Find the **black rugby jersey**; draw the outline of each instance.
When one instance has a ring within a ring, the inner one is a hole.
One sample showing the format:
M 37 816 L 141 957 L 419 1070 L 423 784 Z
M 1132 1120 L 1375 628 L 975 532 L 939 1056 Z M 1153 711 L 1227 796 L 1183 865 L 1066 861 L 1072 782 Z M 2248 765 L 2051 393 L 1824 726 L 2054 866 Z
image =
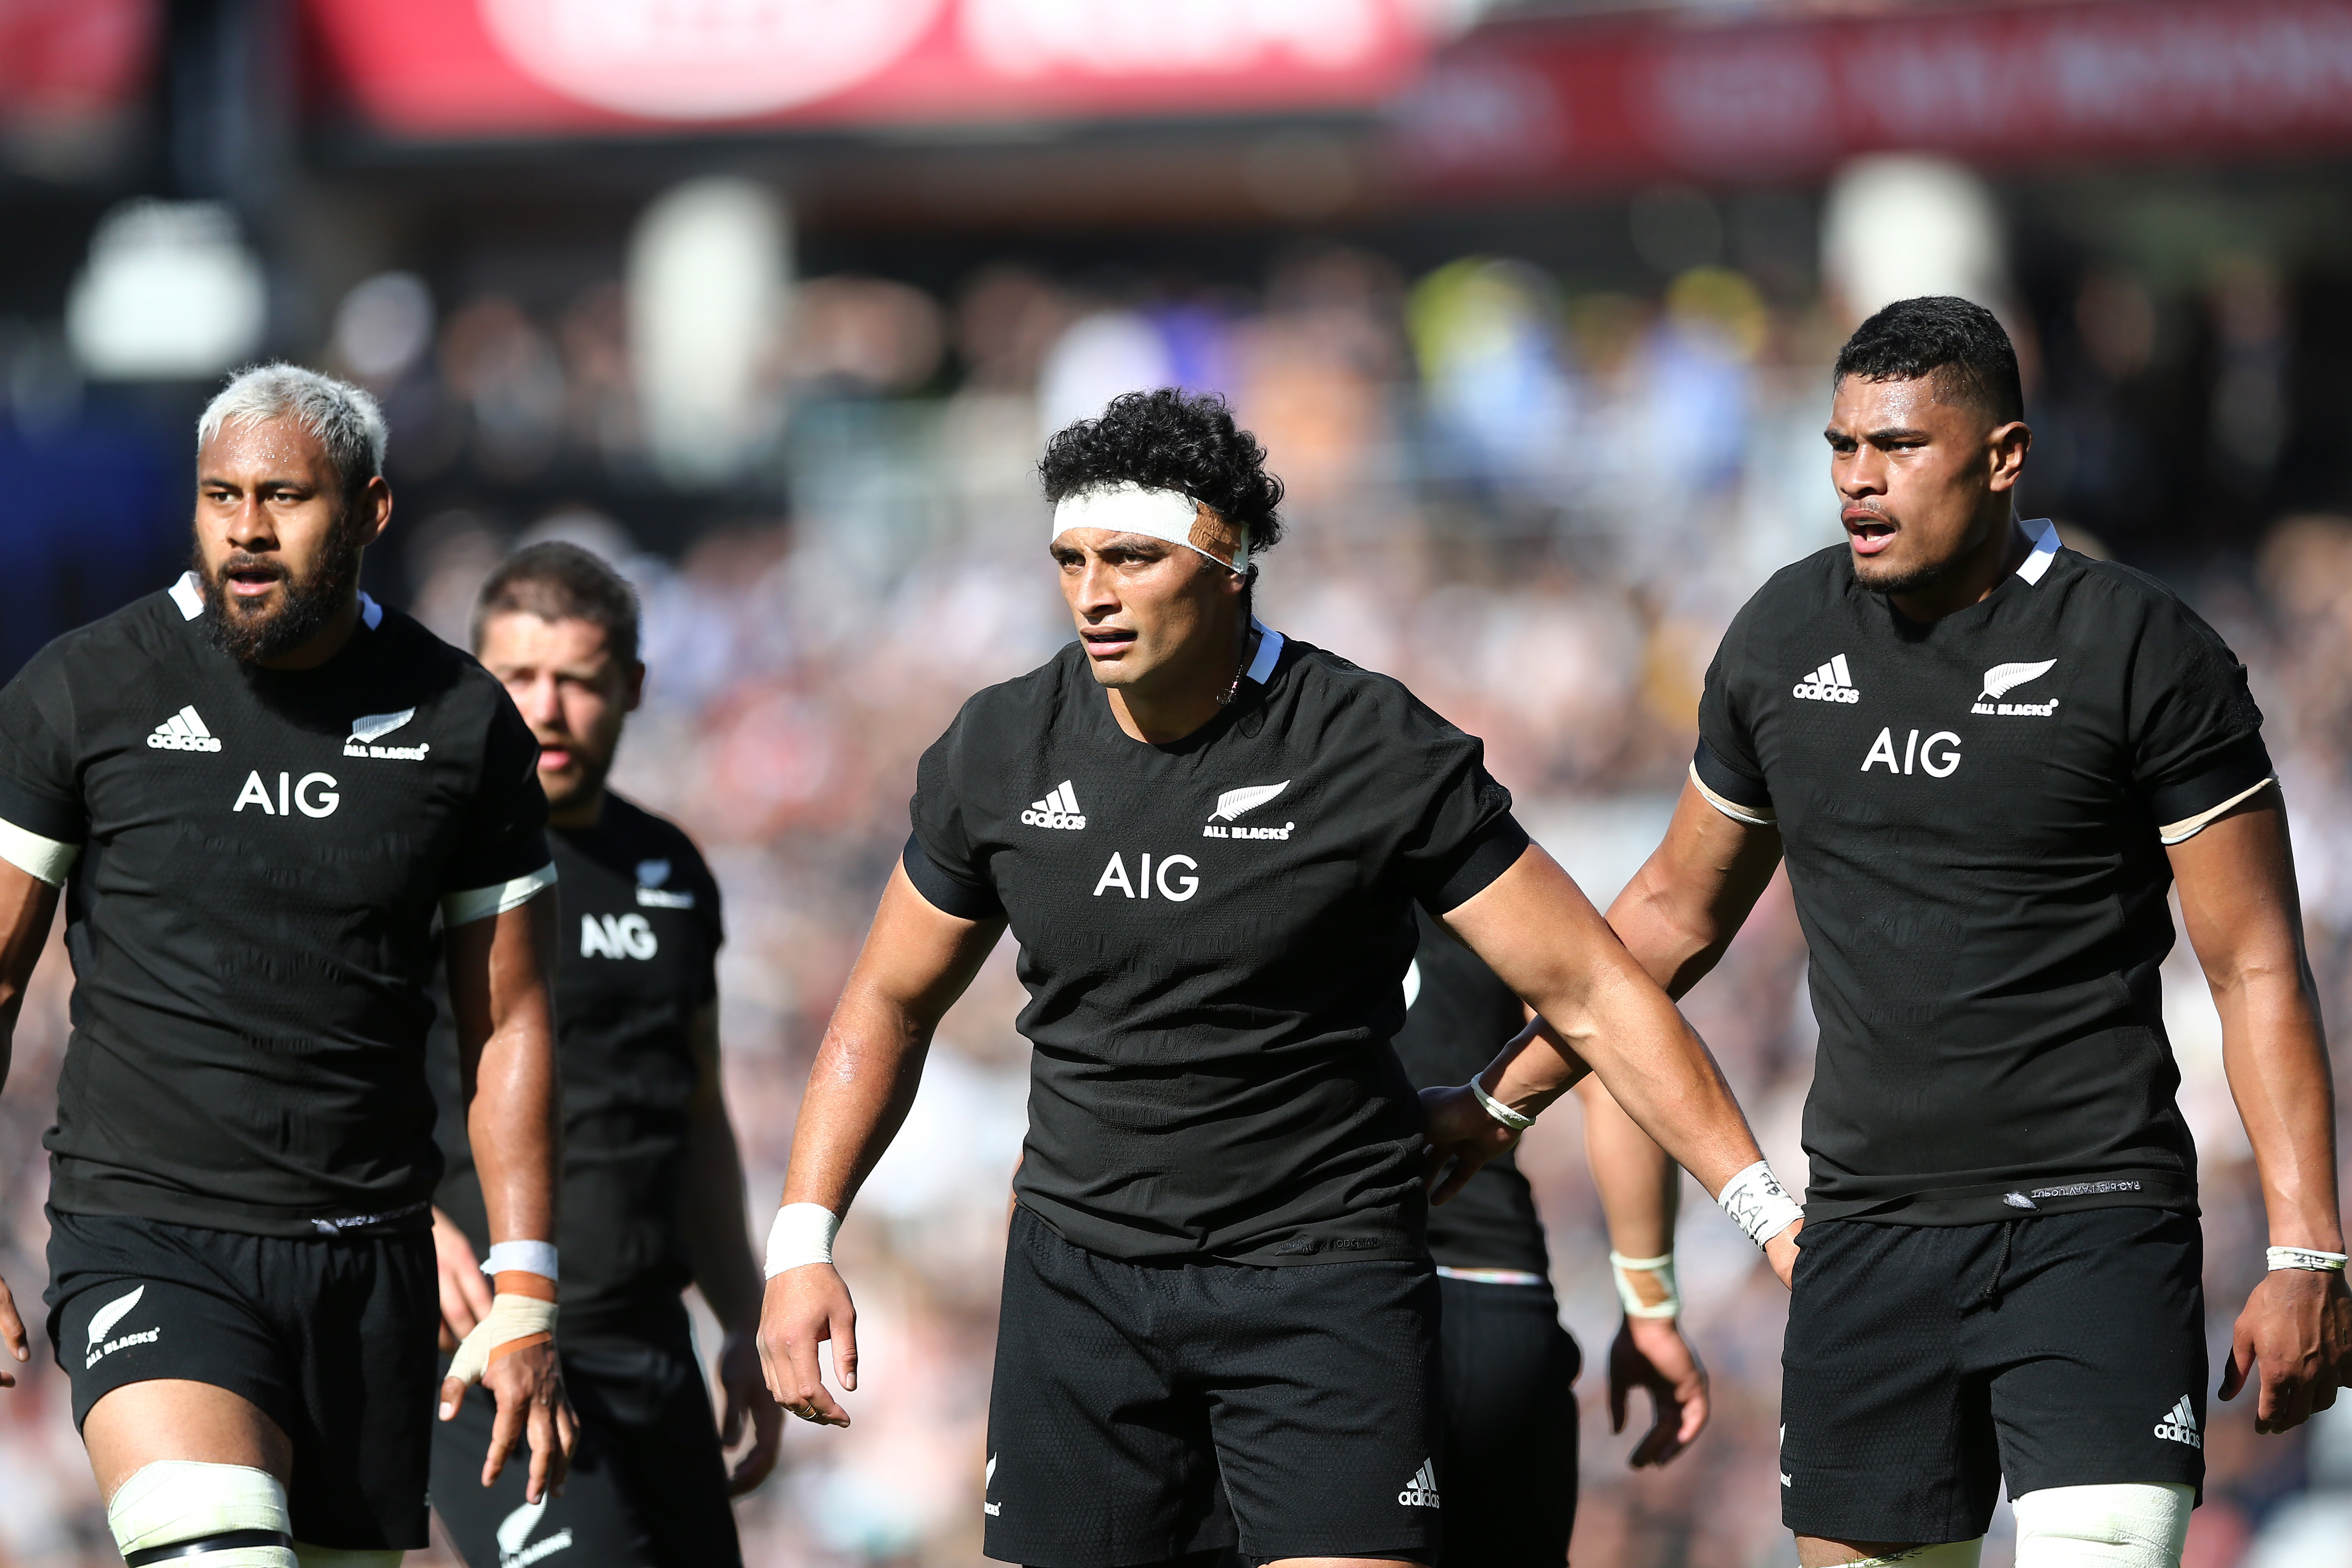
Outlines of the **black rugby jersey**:
M 1810 959 L 1820 1044 L 1803 1131 L 1811 1164 L 1807 1216 L 1957 1225 L 2054 1210 L 2123 1205 L 2195 1209 L 2195 1151 L 2174 1099 L 2179 1079 L 2162 1023 L 2158 965 L 2173 944 L 2165 845 L 2271 775 L 2243 668 L 2212 630 L 2151 577 L 2059 547 L 2054 530 L 2036 522 L 2039 542 L 2024 564 L 1981 602 L 1923 626 L 1857 584 L 1843 543 L 1780 571 L 1735 618 L 1706 679 L 1694 775 L 1730 813 L 1776 816 Z
M 1030 999 L 1018 1026 L 1035 1048 L 1019 1200 L 1071 1243 L 1115 1258 L 1209 1258 L 1276 1265 L 1422 1253 L 1419 1102 L 1387 1043 L 1402 1024 L 1402 981 L 1415 948 L 1413 901 L 1443 913 L 1486 888 L 1527 846 L 1505 790 L 1485 772 L 1482 744 L 1431 712 L 1397 682 L 1268 631 L 1234 702 L 1192 735 L 1162 746 L 1135 741 L 1119 728 L 1076 641 L 1037 671 L 978 693 L 920 762 L 906 870 L 934 906 L 969 919 L 1007 913 Z
M 694 1016 L 717 997 L 716 959 L 723 936 L 719 889 L 699 853 L 679 827 L 609 792 L 596 825 L 586 829 L 549 829 L 562 900 L 555 993 L 564 1123 L 563 1173 L 558 1230 L 565 1323 L 575 1333 L 609 1319 L 623 1326 L 646 1308 L 671 1310 L 692 1276 L 681 1226 L 688 1110 L 698 1079 L 691 1031 Z M 467 1136 L 454 1034 L 445 1011 L 432 1036 L 432 1075 L 441 1104 L 439 1140 L 449 1167 L 434 1198 L 483 1254 L 490 1241 L 479 1179 Z
M 381 1224 L 418 1226 L 440 1166 L 424 1064 L 438 911 L 461 920 L 520 900 L 550 879 L 535 742 L 504 691 L 478 665 L 405 616 L 365 602 L 362 624 L 330 660 L 312 670 L 281 671 L 244 665 L 206 643 L 194 577 L 50 643 L 0 693 L 0 821 L 19 856 L 28 844 L 79 848 L 65 873 L 73 1022 L 51 1131 L 54 1206 L 68 1213 L 133 1215 L 257 1235 L 304 1236 Z
M 1392 1043 L 1409 1079 L 1418 1088 L 1459 1086 L 1482 1070 L 1526 1023 L 1524 1004 L 1486 963 L 1435 921 L 1423 914 L 1420 921 L 1420 944 L 1405 982 L 1406 1020 Z M 1442 1267 L 1504 1270 L 1549 1275 L 1546 1237 L 1528 1181 L 1516 1166 L 1515 1153 L 1507 1152 L 1484 1165 L 1454 1198 L 1429 1210 L 1427 1242 L 1432 1258 Z

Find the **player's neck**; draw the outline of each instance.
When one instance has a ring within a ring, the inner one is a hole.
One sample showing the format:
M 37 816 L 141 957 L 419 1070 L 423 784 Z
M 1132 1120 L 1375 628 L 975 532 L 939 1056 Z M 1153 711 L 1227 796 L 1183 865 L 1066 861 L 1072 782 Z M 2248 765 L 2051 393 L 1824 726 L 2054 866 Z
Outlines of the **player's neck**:
M 1258 636 L 1253 627 L 1228 629 L 1203 640 L 1202 647 L 1133 685 L 1108 688 L 1106 693 L 1116 721 L 1130 738 L 1151 744 L 1168 744 L 1182 740 L 1211 721 L 1224 705 L 1254 652 Z
M 1955 570 L 1914 591 L 1888 595 L 1889 601 L 1906 618 L 1921 623 L 1936 621 L 1985 599 L 2022 563 L 2034 543 L 2011 510 L 1967 552 Z
M 316 668 L 330 660 L 350 641 L 361 621 L 361 606 L 356 585 L 317 634 L 296 647 L 279 655 L 252 661 L 259 668 L 283 671 L 299 671 Z
M 583 789 L 558 806 L 551 805 L 548 826 L 567 832 L 580 832 L 594 828 L 600 821 L 608 793 L 604 785 L 601 783 L 590 788 Z

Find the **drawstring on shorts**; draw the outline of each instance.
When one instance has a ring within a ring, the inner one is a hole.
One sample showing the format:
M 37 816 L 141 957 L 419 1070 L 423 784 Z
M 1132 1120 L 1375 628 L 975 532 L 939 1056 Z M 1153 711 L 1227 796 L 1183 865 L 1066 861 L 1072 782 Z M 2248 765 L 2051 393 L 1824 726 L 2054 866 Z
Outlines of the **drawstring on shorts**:
M 2019 1222 L 2013 1219 L 2002 1222 L 2000 1247 L 1990 1280 L 1976 1300 L 1974 1305 L 1986 1305 L 1995 1303 L 2000 1294 L 2006 1266 L 2010 1260 L 2015 1227 Z

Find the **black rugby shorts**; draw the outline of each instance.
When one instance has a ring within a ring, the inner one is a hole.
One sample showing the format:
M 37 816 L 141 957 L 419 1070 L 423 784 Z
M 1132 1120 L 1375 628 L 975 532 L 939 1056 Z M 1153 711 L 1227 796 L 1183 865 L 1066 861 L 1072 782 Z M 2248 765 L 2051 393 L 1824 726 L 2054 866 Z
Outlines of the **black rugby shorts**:
M 1502 1284 L 1440 1278 L 1444 1436 L 1441 1460 L 1447 1519 L 1442 1568 L 1560 1568 L 1567 1560 L 1578 1495 L 1579 1414 L 1573 1389 L 1582 1361 L 1577 1343 L 1559 1322 L 1557 1300 L 1548 1284 Z
M 1898 1226 L 1846 1220 L 1804 1226 L 1783 1354 L 1781 1470 L 1784 1523 L 1800 1535 L 1915 1545 L 1971 1539 L 1986 1531 L 2003 1478 L 2012 1497 L 2053 1486 L 2178 1482 L 2201 1488 L 2207 1377 L 2200 1231 L 2195 1218 L 2153 1208 L 2109 1208 L 1963 1226 Z
M 292 1534 L 305 1544 L 354 1551 L 414 1550 L 427 1544 L 426 1493 L 431 1424 L 437 1381 L 437 1295 L 433 1247 L 426 1230 L 301 1238 L 258 1237 L 133 1217 L 50 1212 L 48 1331 L 58 1363 L 69 1378 L 77 1427 L 100 1398 L 123 1385 L 156 1379 L 183 1379 L 223 1387 L 258 1406 L 290 1439 L 293 1458 L 289 1496 Z
M 1008 1248 L 990 1416 L 984 1552 L 991 1558 L 1044 1568 L 1106 1568 L 1180 1559 L 1238 1542 L 1244 1562 L 1326 1555 L 1436 1561 L 1440 1512 L 1437 1282 L 1426 1261 L 1346 1261 L 1270 1268 L 1223 1262 L 1130 1264 L 1072 1246 L 1024 1208 L 1014 1213 Z M 1219 1503 L 1221 1474 L 1232 1514 Z
M 603 1325 L 595 1334 L 558 1336 L 566 1388 L 580 1422 L 580 1438 L 564 1490 L 536 1506 L 526 1502 L 528 1456 L 517 1455 L 489 1489 L 480 1485 L 480 1472 L 493 1426 L 494 1402 L 483 1389 L 471 1390 L 452 1422 L 435 1424 L 431 1494 L 446 1532 L 469 1568 L 526 1568 L 544 1561 L 549 1568 L 740 1568 L 741 1557 L 713 1410 L 695 1355 L 689 1321 L 682 1303 L 671 1303 L 623 1334 Z

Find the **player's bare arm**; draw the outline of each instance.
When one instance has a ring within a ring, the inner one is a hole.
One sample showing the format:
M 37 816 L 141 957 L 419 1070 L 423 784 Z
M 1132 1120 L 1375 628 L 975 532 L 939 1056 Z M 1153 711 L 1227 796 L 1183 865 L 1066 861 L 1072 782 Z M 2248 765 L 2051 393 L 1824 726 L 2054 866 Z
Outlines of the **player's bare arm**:
M 555 1201 L 560 1170 L 561 1130 L 554 1026 L 546 970 L 555 944 L 556 900 L 543 893 L 510 910 L 453 928 L 448 934 L 448 982 L 467 1103 L 467 1129 L 478 1166 L 492 1241 L 541 1240 L 555 1235 Z M 499 1414 L 483 1471 L 483 1485 L 496 1479 L 519 1439 L 527 1438 L 530 1454 L 528 1495 L 534 1501 L 564 1481 L 575 1433 L 551 1334 L 494 1348 L 481 1381 L 497 1398 Z M 498 1293 L 551 1294 L 552 1282 L 518 1270 L 497 1277 Z M 443 1418 L 453 1416 L 466 1384 L 454 1376 L 442 1385 Z
M 2222 1025 L 2224 1067 L 2255 1155 L 2273 1247 L 2336 1254 L 2344 1251 L 2336 1184 L 2333 1087 L 2315 984 L 2306 955 L 2285 814 L 2275 787 L 2268 787 L 2168 850 L 2189 940 L 2207 976 Z M 2220 1396 L 2232 1399 L 2259 1368 L 2258 1431 L 2284 1432 L 2333 1404 L 2352 1363 L 2352 1302 L 2342 1270 L 2275 1266 L 2252 1293 L 2236 1323 Z
M 724 1331 L 717 1369 L 722 1439 L 730 1448 L 750 1430 L 753 1442 L 730 1474 L 730 1495 L 741 1495 L 757 1487 L 775 1467 L 781 1436 L 782 1413 L 766 1389 L 757 1345 L 763 1285 L 749 1244 L 744 1177 L 737 1140 L 728 1113 L 720 1074 L 719 1007 L 715 1001 L 698 1010 L 691 1025 L 697 1073 L 696 1093 L 688 1108 L 683 1220 L 694 1279 Z
M 0 859 L 0 1088 L 4 1088 L 12 1058 L 13 1035 L 26 991 L 45 943 L 57 907 L 58 889 L 5 859 Z M 30 1353 L 25 1326 L 5 1281 L 0 1279 L 0 1346 L 17 1363 L 28 1362 Z M 0 1388 L 15 1385 L 15 1374 L 0 1366 Z
M 915 889 L 902 866 L 893 870 L 871 929 L 822 1040 L 798 1119 L 783 1204 L 814 1205 L 838 1219 L 890 1142 L 913 1102 L 926 1053 L 940 1019 L 966 988 L 1005 926 L 1005 920 L 965 921 L 936 909 Z M 766 1283 L 758 1342 L 769 1389 L 786 1411 L 816 1424 L 846 1426 L 851 1419 L 824 1384 L 817 1345 L 830 1339 L 836 1374 L 845 1392 L 856 1388 L 856 1311 L 846 1286 L 831 1262 L 808 1262 L 773 1272 Z
M 1531 846 L 1510 869 L 1444 918 L 1451 928 L 1543 1019 L 1535 1037 L 1507 1047 L 1477 1081 L 1487 1095 L 1520 1117 L 1531 1116 L 1566 1092 L 1590 1066 L 1629 1115 L 1714 1194 L 1763 1159 L 1752 1133 L 1710 1053 L 1563 869 L 1538 847 Z M 1425 1095 L 1433 1150 L 1474 1167 L 1511 1140 L 1467 1088 Z M 1785 1283 L 1794 1258 L 1786 1233 L 1773 1237 L 1767 1251 Z

